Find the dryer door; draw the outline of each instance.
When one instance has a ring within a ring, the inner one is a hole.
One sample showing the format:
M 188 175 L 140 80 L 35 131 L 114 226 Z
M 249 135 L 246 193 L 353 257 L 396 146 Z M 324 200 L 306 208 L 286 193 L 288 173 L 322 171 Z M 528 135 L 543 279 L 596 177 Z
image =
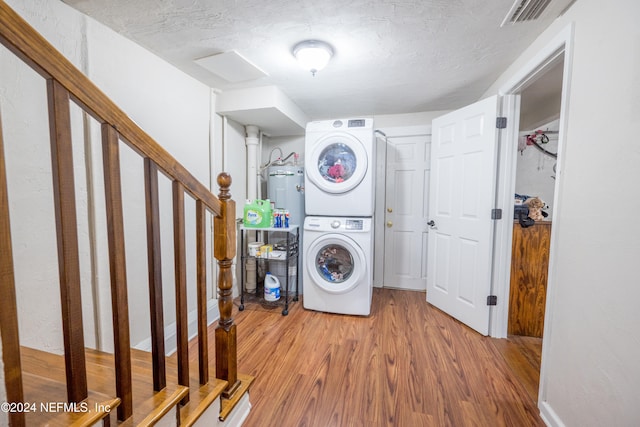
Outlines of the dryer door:
M 344 133 L 333 133 L 322 138 L 312 149 L 305 163 L 307 176 L 318 188 L 325 192 L 335 194 L 348 192 L 360 184 L 367 171 L 368 165 L 368 156 L 364 145 L 352 135 Z
M 308 251 L 305 255 L 306 259 L 305 264 L 313 283 L 330 293 L 338 294 L 348 292 L 360 283 L 366 276 L 367 267 L 362 249 L 349 237 L 338 234 L 326 234 L 315 240 L 310 246 Z

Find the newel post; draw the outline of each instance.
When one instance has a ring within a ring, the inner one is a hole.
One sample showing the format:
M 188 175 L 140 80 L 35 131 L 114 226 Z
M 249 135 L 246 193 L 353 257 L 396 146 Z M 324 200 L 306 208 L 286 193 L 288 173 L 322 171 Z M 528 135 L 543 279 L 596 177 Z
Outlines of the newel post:
M 214 217 L 214 255 L 218 262 L 219 269 L 218 274 L 218 302 L 220 317 L 215 332 L 216 362 L 216 377 L 228 381 L 228 385 L 223 395 L 228 398 L 237 390 L 240 384 L 237 375 L 237 359 L 236 328 L 232 314 L 233 303 L 232 288 L 233 283 L 232 268 L 232 262 L 236 252 L 235 203 L 231 198 L 229 190 L 232 181 L 229 174 L 222 172 L 217 176 L 217 182 L 220 188 L 219 198 L 221 205 L 220 215 Z

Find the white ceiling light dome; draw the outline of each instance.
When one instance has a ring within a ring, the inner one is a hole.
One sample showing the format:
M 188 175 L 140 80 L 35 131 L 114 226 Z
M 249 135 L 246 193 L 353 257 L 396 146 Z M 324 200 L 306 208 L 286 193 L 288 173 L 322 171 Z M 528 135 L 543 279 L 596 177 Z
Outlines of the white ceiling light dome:
M 306 40 L 295 45 L 293 49 L 293 55 L 304 69 L 308 70 L 315 76 L 316 72 L 321 70 L 326 67 L 334 52 L 332 47 L 328 43 L 317 40 Z

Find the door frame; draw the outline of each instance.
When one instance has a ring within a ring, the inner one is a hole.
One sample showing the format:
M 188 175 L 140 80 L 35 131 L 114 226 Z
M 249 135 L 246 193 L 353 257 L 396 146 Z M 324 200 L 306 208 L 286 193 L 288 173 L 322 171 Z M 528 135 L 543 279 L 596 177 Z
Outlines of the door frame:
M 569 98 L 572 63 L 574 31 L 574 24 L 571 23 L 562 29 L 499 89 L 499 95 L 517 95 L 513 97 L 505 97 L 502 114 L 514 119 L 507 120 L 506 141 L 499 154 L 499 172 L 497 190 L 497 206 L 503 206 L 503 220 L 496 223 L 496 230 L 494 252 L 494 274 L 492 286 L 493 292 L 501 303 L 492 310 L 490 322 L 490 336 L 503 339 L 507 336 L 509 305 L 510 271 L 511 267 L 513 218 L 517 154 L 517 144 L 519 129 L 520 99 L 519 93 L 542 74 L 562 56 L 564 57 L 558 139 L 558 153 L 552 217 L 553 226 L 551 231 L 547 288 L 540 380 L 538 399 L 538 405 L 545 413 L 546 391 L 546 356 L 553 328 L 553 307 L 556 301 L 557 283 L 557 263 L 556 246 L 560 225 L 558 219 L 563 209 L 558 202 L 563 194 L 566 145 L 566 136 L 568 125 Z

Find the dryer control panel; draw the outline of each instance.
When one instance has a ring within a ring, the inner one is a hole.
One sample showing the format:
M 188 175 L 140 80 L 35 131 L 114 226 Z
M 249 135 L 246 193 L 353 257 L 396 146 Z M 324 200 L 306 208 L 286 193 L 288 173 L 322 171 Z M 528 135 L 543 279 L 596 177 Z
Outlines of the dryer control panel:
M 361 127 L 365 127 L 366 123 L 366 119 L 349 119 L 347 122 L 347 126 L 348 128 Z M 342 127 L 344 123 L 343 122 L 342 120 L 335 120 L 332 124 L 334 128 L 338 128 Z

